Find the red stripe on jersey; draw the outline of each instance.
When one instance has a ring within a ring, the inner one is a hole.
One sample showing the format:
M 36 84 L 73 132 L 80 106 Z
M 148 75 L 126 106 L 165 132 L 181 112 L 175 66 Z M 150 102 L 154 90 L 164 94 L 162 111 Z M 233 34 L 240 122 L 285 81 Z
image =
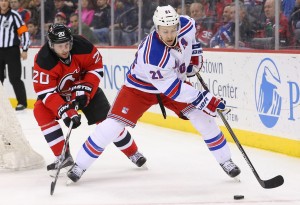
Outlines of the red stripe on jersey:
M 180 33 L 184 32 L 186 30 L 191 26 L 191 22 L 190 22 L 180 30 Z
M 175 95 L 178 90 L 180 85 L 180 80 L 176 85 L 176 87 L 175 85 L 171 92 L 167 95 L 170 99 L 171 98 Z
M 149 62 L 150 56 L 150 52 L 152 40 L 152 35 L 150 35 L 149 40 L 147 44 L 146 60 L 147 65 Z
M 163 66 L 166 60 L 168 53 L 168 49 L 169 48 L 165 47 L 162 60 L 160 62 L 158 66 L 161 67 Z

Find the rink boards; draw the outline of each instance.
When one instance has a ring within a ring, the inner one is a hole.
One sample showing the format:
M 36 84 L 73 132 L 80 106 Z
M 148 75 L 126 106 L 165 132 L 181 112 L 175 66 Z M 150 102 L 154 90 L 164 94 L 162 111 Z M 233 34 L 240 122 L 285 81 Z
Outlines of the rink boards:
M 220 51 L 204 51 L 204 67 L 201 73 L 210 90 L 214 95 L 224 98 L 232 111 L 226 117 L 231 126 L 242 144 L 286 154 L 292 156 L 300 157 L 300 76 L 299 68 L 297 67 L 300 63 L 300 54 L 282 53 L 269 52 L 269 53 L 248 52 Z M 135 56 L 136 49 L 114 48 L 99 48 L 103 58 L 105 73 L 101 86 L 104 90 L 111 103 L 124 82 L 125 76 Z M 173 113 L 167 111 L 167 120 L 163 119 L 159 106 L 153 106 L 140 120 L 157 125 L 179 130 L 196 133 L 196 131 L 189 122 L 178 119 Z M 31 48 L 28 52 L 28 60 L 22 62 L 23 74 L 22 79 L 24 80 L 29 101 L 29 106 L 31 109 L 36 98 L 32 84 L 32 69 L 34 56 L 38 52 L 38 48 Z M 16 104 L 14 93 L 7 79 L 4 84 L 13 104 Z M 202 89 L 196 77 L 189 79 L 196 89 Z M 227 132 L 220 119 L 217 119 L 219 124 L 226 135 L 228 140 L 233 141 Z

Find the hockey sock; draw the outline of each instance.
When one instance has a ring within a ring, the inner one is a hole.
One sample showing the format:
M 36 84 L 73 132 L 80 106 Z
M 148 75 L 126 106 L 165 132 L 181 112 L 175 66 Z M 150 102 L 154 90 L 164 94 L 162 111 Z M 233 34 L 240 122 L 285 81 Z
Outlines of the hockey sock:
M 229 147 L 227 142 L 223 134 L 217 124 L 214 118 L 197 109 L 196 109 L 192 111 L 186 116 L 189 118 L 191 122 L 197 130 L 202 136 L 209 149 L 213 155 L 216 159 L 218 163 L 223 163 L 231 158 L 231 155 Z
M 122 124 L 112 119 L 108 118 L 98 125 L 96 127 L 94 131 L 88 138 L 79 151 L 76 160 L 76 164 L 81 168 L 86 170 L 102 153 L 107 145 L 117 138 L 121 132 L 122 132 L 125 126 Z
M 64 144 L 65 140 L 63 134 L 60 124 L 56 121 L 55 121 L 52 123 L 48 124 L 41 127 L 42 132 L 48 144 L 55 156 L 59 156 L 61 154 Z
M 210 138 L 203 136 L 204 140 L 207 145 L 209 149 L 212 153 L 220 165 L 221 162 L 222 163 L 223 163 L 231 158 L 230 150 L 229 148 L 226 140 L 223 133 L 221 131 L 218 135 L 212 138 Z
M 137 148 L 136 144 L 134 140 L 131 136 L 129 132 L 125 129 L 122 132 L 114 141 L 115 146 L 117 146 L 119 150 L 123 152 L 128 158 L 137 152 Z

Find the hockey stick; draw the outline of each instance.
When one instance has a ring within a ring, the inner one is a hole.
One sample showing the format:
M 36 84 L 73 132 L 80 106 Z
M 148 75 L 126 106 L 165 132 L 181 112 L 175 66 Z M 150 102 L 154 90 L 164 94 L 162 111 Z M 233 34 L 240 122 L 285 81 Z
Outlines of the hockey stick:
M 260 184 L 263 188 L 268 189 L 275 188 L 281 186 L 284 182 L 284 178 L 280 175 L 277 176 L 273 178 L 266 180 L 262 180 L 259 176 L 251 162 L 243 148 L 226 119 L 225 118 L 222 112 L 223 111 L 217 110 L 218 115 L 219 115 L 230 134 L 234 141 L 237 146 L 241 152 L 244 158 L 250 167 L 253 173 Z M 209 91 L 208 87 L 199 73 L 196 73 L 198 79 L 205 90 Z
M 61 158 L 59 159 L 58 166 L 54 181 L 51 182 L 51 185 L 50 194 L 53 195 L 56 184 L 60 171 L 62 167 L 65 156 L 66 151 L 68 146 L 70 136 L 73 126 L 73 121 L 71 120 L 68 132 L 66 136 L 65 143 L 64 141 L 64 146 L 61 154 Z

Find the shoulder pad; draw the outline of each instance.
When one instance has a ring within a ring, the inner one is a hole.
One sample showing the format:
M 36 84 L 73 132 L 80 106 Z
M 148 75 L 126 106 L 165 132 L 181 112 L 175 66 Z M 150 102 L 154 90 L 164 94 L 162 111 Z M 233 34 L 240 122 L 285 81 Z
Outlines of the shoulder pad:
M 46 43 L 40 50 L 37 55 L 36 62 L 40 68 L 47 70 L 51 70 L 53 68 L 57 65 L 59 59 L 58 58 L 50 49 L 48 45 L 48 43 Z
M 144 53 L 144 62 L 145 64 L 149 64 L 160 67 L 164 68 L 166 65 L 170 57 L 170 53 L 169 52 L 170 48 L 167 47 L 159 38 L 157 33 L 155 32 L 153 32 L 149 37 L 146 42 Z
M 73 46 L 71 52 L 73 54 L 87 54 L 91 53 L 94 47 L 94 45 L 86 39 L 83 37 L 79 35 L 73 35 Z

